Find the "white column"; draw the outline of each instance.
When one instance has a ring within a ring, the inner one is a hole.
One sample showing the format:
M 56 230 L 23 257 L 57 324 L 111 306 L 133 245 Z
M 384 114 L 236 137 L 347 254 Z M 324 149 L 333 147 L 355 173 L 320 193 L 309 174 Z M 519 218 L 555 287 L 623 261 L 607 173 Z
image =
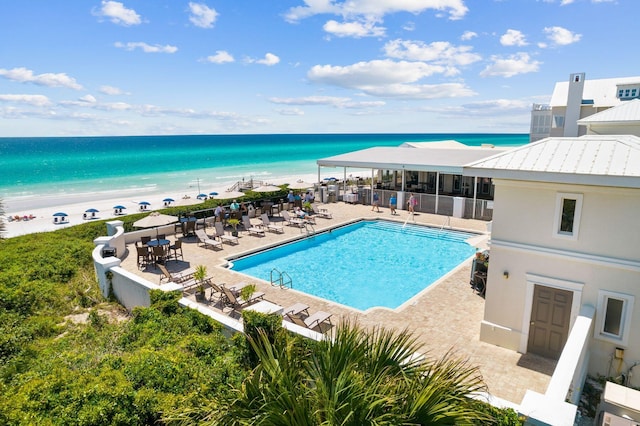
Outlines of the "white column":
M 439 194 L 439 185 L 440 173 L 438 172 L 436 172 L 436 179 L 435 186 L 436 184 L 435 203 L 435 214 L 438 214 Z
M 478 176 L 474 177 L 474 183 L 473 200 L 473 204 L 472 219 L 475 219 L 475 215 L 477 198 L 477 190 Z

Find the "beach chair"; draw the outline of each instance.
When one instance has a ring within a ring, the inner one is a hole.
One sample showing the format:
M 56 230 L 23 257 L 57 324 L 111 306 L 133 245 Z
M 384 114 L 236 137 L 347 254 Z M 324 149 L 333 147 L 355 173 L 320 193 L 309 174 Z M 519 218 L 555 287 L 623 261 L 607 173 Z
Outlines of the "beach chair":
M 331 219 L 332 217 L 332 213 L 331 213 L 326 209 L 322 208 L 318 208 L 315 204 L 312 204 L 312 209 L 315 215 L 316 215 L 323 218 Z
M 287 314 L 287 317 L 295 324 L 302 327 L 315 331 L 319 332 L 323 334 L 330 329 L 333 325 L 331 322 L 331 316 L 333 315 L 322 311 L 318 311 L 309 317 L 303 318 L 299 315 L 293 314 Z
M 215 233 L 214 238 L 219 238 L 221 242 L 226 242 L 230 244 L 234 243 L 237 244 L 239 243 L 239 240 L 237 236 L 230 235 L 225 233 L 224 229 L 224 225 L 220 222 L 216 222 L 215 225 L 216 235 Z
M 207 235 L 204 230 L 200 229 L 201 230 L 195 230 L 195 233 L 199 246 L 203 246 L 206 248 L 216 248 L 223 249 L 222 242 L 214 240 Z
M 224 295 L 225 300 L 224 301 L 225 305 L 230 307 L 234 310 L 237 310 L 254 302 L 260 300 L 264 298 L 264 292 L 254 292 L 248 300 L 245 300 L 235 294 L 230 289 L 225 287 L 221 287 Z
M 247 232 L 251 235 L 251 234 L 259 236 L 265 236 L 265 230 L 260 227 L 252 225 L 248 216 L 243 216 L 242 218 L 243 226 Z
M 260 218 L 264 227 L 269 231 L 275 232 L 278 233 L 284 233 L 284 229 L 283 226 L 278 225 L 271 223 L 269 218 L 267 214 L 263 213 Z
M 190 268 L 179 272 L 171 273 L 165 265 L 160 264 L 158 266 L 161 272 L 160 281 L 160 285 L 164 281 L 176 283 L 182 283 L 193 279 L 194 270 Z
M 303 303 L 295 303 L 295 304 L 288 307 L 283 310 L 282 314 L 283 316 L 292 315 L 298 315 L 303 314 L 307 317 L 309 316 L 308 311 L 309 306 Z
M 291 226 L 302 227 L 304 226 L 304 220 L 302 219 L 296 218 L 292 218 L 287 211 L 282 211 L 282 216 L 287 224 L 287 225 Z

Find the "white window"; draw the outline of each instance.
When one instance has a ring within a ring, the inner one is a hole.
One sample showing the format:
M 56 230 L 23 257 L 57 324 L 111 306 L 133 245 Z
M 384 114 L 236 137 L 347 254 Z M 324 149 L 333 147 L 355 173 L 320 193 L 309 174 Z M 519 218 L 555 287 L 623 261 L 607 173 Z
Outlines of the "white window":
M 552 128 L 563 128 L 564 126 L 564 116 L 558 115 L 554 115 L 553 118 Z
M 634 296 L 602 290 L 598 292 L 598 302 L 596 314 L 596 320 L 594 332 L 594 337 L 598 339 L 625 346 L 628 344 L 634 300 Z
M 577 240 L 581 215 L 583 196 L 582 194 L 558 193 L 556 197 L 556 214 L 554 224 L 554 236 L 570 239 Z

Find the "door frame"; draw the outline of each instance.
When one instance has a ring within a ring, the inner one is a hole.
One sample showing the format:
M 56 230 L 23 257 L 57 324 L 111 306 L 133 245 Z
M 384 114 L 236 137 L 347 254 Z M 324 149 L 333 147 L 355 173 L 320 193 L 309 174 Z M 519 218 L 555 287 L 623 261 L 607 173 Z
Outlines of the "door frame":
M 526 281 L 525 301 L 523 313 L 520 343 L 518 352 L 527 354 L 530 327 L 531 315 L 533 304 L 533 297 L 535 285 L 554 288 L 569 291 L 573 293 L 570 316 L 569 329 L 569 335 L 570 335 L 573 325 L 580 311 L 581 301 L 584 283 L 556 278 L 548 277 L 529 273 L 525 273 Z

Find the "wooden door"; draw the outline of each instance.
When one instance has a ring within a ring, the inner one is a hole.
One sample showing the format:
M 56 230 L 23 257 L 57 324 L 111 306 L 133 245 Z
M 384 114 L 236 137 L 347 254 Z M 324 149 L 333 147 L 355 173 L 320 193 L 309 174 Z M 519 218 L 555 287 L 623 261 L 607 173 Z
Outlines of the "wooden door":
M 563 290 L 539 285 L 535 285 L 534 289 L 533 302 L 530 323 L 528 345 L 527 351 L 549 358 L 558 359 L 563 349 L 567 339 L 569 331 L 571 310 L 573 294 L 571 291 Z

